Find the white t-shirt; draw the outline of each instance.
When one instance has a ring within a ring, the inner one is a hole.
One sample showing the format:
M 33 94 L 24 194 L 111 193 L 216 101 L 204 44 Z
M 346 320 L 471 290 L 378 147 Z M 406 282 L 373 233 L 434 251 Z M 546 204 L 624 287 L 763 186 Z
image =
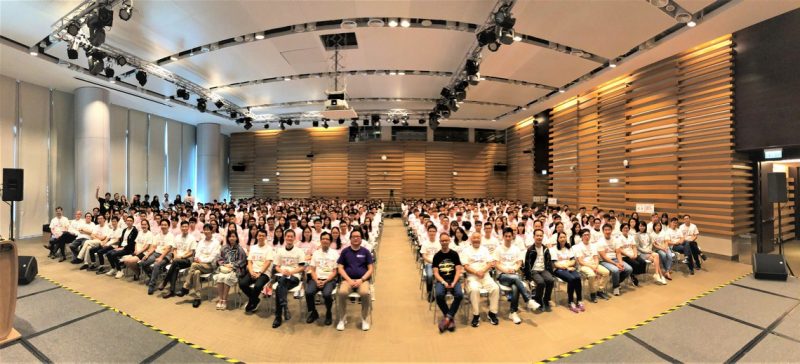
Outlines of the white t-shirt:
M 599 260 L 599 255 L 596 248 L 593 244 L 584 244 L 582 241 L 580 244 L 576 244 L 572 249 L 573 250 L 573 254 L 581 266 L 582 265 L 594 265 L 594 257 L 597 256 Z
M 286 246 L 281 246 L 275 253 L 275 259 L 274 263 L 282 269 L 295 270 L 305 261 L 305 252 L 300 248 L 294 245 L 291 250 L 287 250 Z M 302 273 L 296 273 L 292 275 L 299 279 Z M 279 271 L 277 275 L 282 275 Z
M 594 243 L 593 244 L 600 240 L 604 236 L 602 232 L 603 231 L 599 231 L 592 229 L 590 229 L 590 235 L 591 233 L 590 239 L 590 243 Z
M 612 259 L 616 259 L 616 248 L 620 245 L 619 240 L 614 238 L 613 235 L 610 239 L 606 239 L 605 236 L 601 237 L 594 245 L 596 248 L 599 255 L 600 255 L 602 261 L 602 254 L 605 253 L 607 258 Z
M 274 252 L 272 247 L 265 244 L 263 247 L 257 244 L 251 246 L 248 255 L 248 260 L 252 262 L 252 267 L 253 271 L 258 272 L 262 271 L 266 268 L 268 268 L 263 265 L 268 261 L 272 261 L 274 257 Z M 270 273 L 265 271 L 268 275 Z
M 337 262 L 340 255 L 338 251 L 330 247 L 327 252 L 323 252 L 321 248 L 315 251 L 314 252 L 308 266 L 315 267 L 315 271 L 319 279 L 323 280 L 328 278 L 333 273 L 337 267 Z
M 167 248 L 174 246 L 173 239 L 174 236 L 168 232 L 164 234 L 160 232 L 154 234 L 153 239 L 153 243 L 155 246 L 155 252 L 163 255 Z
M 470 246 L 463 249 L 460 255 L 460 259 L 463 265 L 469 267 L 474 270 L 482 270 L 495 259 L 485 246 L 479 246 L 476 250 L 470 243 Z
M 662 230 L 666 232 L 666 236 L 672 244 L 679 244 L 683 242 L 683 235 L 680 229 L 673 229 L 669 227 L 665 228 L 667 229 Z
M 63 233 L 63 232 L 68 231 L 70 227 L 70 223 L 68 219 L 64 216 L 60 217 L 62 218 L 55 217 L 52 219 L 49 225 L 52 237 L 56 238 L 60 237 Z
M 153 243 L 153 232 L 148 230 L 147 232 L 139 231 L 135 240 L 136 244 L 135 249 L 135 251 L 140 251 L 147 245 L 149 245 Z
M 195 251 L 195 257 L 202 263 L 211 263 L 216 260 L 218 256 L 221 249 L 221 245 L 219 240 L 213 238 L 209 240 L 204 239 L 196 244 Z
M 493 253 L 496 248 L 500 245 L 502 245 L 500 243 L 495 236 L 492 236 L 488 238 L 486 238 L 486 236 L 482 234 L 481 237 L 481 247 L 487 248 L 486 249 L 490 252 L 488 253 Z
M 94 226 L 92 234 L 94 236 L 99 240 L 103 240 L 104 239 L 110 235 L 111 231 L 108 224 L 103 224 L 102 226 L 98 224 Z
M 516 263 L 524 260 L 524 253 L 516 244 L 512 243 L 510 247 L 506 247 L 505 244 L 502 244 L 495 249 L 494 254 L 494 258 L 503 269 L 507 271 L 515 269 L 518 265 Z
M 188 252 L 192 250 L 196 250 L 197 242 L 192 234 L 189 232 L 185 238 L 182 234 L 174 237 L 173 242 L 173 246 L 176 250 L 173 257 L 179 257 L 183 256 Z
M 567 262 L 575 257 L 574 252 L 570 249 L 564 247 L 560 250 L 553 247 L 550 252 L 554 261 L 559 262 Z
M 441 245 L 437 238 L 432 241 L 429 240 L 427 234 L 421 241 L 421 252 L 424 256 L 428 256 L 432 260 L 434 255 L 441 250 Z
M 692 241 L 694 240 L 690 240 L 690 235 L 699 235 L 698 227 L 694 224 L 690 223 L 691 224 L 687 227 L 684 223 L 680 225 L 679 230 L 682 236 L 683 240 L 688 241 Z
M 93 222 L 88 222 L 87 224 L 84 220 L 79 223 L 77 228 L 78 230 L 77 239 L 91 239 L 90 235 L 83 232 L 81 232 L 81 230 L 86 231 L 94 231 L 95 225 Z
M 535 246 L 532 248 L 537 250 L 536 251 L 537 255 L 533 265 L 533 270 L 536 271 L 544 271 L 545 269 L 545 259 L 544 261 L 545 251 L 549 249 L 545 246 L 543 245 L 539 247 Z M 551 258 L 552 260 L 552 255 Z
M 627 237 L 621 233 L 617 239 L 617 240 L 621 249 L 623 256 L 630 256 L 634 254 L 634 249 L 637 245 L 635 240 L 634 235 L 629 233 Z
M 113 229 L 111 225 L 108 225 L 108 233 L 109 243 L 114 244 L 118 243 L 120 240 L 122 236 L 122 231 L 125 229 L 119 224 L 118 224 L 116 229 Z

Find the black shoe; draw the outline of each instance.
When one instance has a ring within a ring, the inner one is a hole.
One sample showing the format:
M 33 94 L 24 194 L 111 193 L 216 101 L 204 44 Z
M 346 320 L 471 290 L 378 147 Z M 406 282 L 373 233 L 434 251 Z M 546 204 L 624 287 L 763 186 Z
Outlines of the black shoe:
M 590 296 L 590 301 L 593 303 L 597 303 L 597 297 L 595 293 L 591 293 Z
M 245 310 L 248 313 L 252 313 L 256 311 L 260 302 L 260 299 L 256 298 L 255 301 L 249 302 Z
M 189 293 L 189 290 L 185 289 L 186 288 L 181 288 L 176 294 L 177 297 L 182 297 Z
M 92 264 L 92 266 L 91 264 L 87 270 L 90 271 L 95 271 L 99 268 L 96 265 Z
M 80 270 L 85 270 L 89 268 L 89 265 L 87 264 L 83 264 L 80 268 Z
M 162 298 L 167 299 L 172 297 L 175 296 L 175 292 L 174 292 L 170 290 L 166 294 L 162 295 Z
M 498 325 L 499 323 L 499 321 L 495 313 L 489 312 L 488 315 L 489 320 L 492 325 Z
M 108 271 L 105 267 L 101 267 L 96 270 L 96 275 L 99 275 L 107 272 Z
M 277 314 L 272 324 L 272 328 L 274 329 L 280 327 L 282 323 L 281 315 L 279 314 Z
M 543 304 L 543 310 L 546 312 L 552 312 L 552 309 L 550 305 L 549 304 L 545 304 L 544 306 Z
M 701 257 L 703 261 L 707 260 L 707 256 L 704 254 L 700 254 L 700 258 Z
M 167 285 L 163 283 L 162 284 L 158 286 L 157 290 L 160 291 L 164 290 L 165 286 Z
M 75 264 L 80 264 L 81 262 L 82 261 L 76 258 L 74 260 L 73 258 L 70 262 L 70 263 Z
M 478 327 L 480 323 L 480 316 L 478 315 L 473 315 L 473 318 L 471 324 L 472 327 Z
M 610 298 L 610 296 L 604 292 L 603 291 L 599 291 L 598 293 L 597 291 L 597 296 L 604 299 L 605 300 L 609 300 Z
M 639 286 L 639 282 L 638 278 L 634 277 L 636 276 L 631 275 L 631 280 L 633 284 L 633 285 L 638 287 Z
M 324 324 L 325 326 L 329 326 L 332 325 L 332 316 L 331 312 L 327 311 L 326 314 Z
M 306 323 L 309 324 L 314 323 L 319 317 L 319 315 L 317 311 L 312 311 L 308 316 Z
M 58 261 L 60 264 L 60 262 L 64 262 L 66 259 L 67 258 L 62 256 Z
M 694 269 L 691 269 L 690 271 L 690 275 L 694 275 L 695 273 Z
M 285 321 L 289 321 L 291 319 L 291 315 L 289 311 L 288 306 L 284 306 L 283 309 L 283 313 L 284 319 Z
M 193 308 L 198 308 L 201 304 L 201 299 L 197 298 L 193 300 L 192 305 Z
M 155 287 L 151 286 L 148 286 L 148 289 L 147 294 L 149 295 L 153 295 L 154 291 L 155 291 Z
M 139 279 L 139 274 L 135 274 L 133 277 L 133 281 L 138 281 Z

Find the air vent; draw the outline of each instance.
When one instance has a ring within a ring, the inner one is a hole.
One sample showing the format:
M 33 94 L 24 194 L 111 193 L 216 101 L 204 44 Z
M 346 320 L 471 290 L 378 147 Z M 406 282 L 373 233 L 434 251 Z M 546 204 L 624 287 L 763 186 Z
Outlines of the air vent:
M 357 49 L 358 45 L 355 33 L 353 32 L 348 32 L 344 33 L 326 34 L 320 36 L 322 43 L 326 50 L 345 49 Z

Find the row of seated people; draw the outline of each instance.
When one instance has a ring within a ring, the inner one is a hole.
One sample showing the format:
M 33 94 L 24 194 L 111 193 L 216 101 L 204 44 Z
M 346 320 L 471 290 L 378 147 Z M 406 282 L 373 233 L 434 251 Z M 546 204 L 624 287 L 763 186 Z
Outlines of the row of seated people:
M 275 296 L 275 329 L 291 317 L 288 307 L 287 297 L 290 291 L 305 293 L 309 324 L 320 318 L 315 303 L 317 291 L 321 292 L 326 309 L 325 325 L 332 325 L 332 307 L 336 291 L 338 329 L 343 330 L 346 324 L 345 313 L 347 298 L 351 292 L 358 291 L 362 304 L 362 330 L 368 330 L 371 298 L 370 279 L 374 271 L 374 252 L 380 232 L 382 214 L 379 205 L 331 200 L 300 200 L 268 201 L 249 199 L 229 208 L 224 204 L 199 205 L 197 209 L 182 205 L 171 211 L 157 211 L 148 217 L 147 212 L 106 209 L 104 214 L 87 213 L 84 217 L 79 210 L 74 220 L 65 219 L 61 207 L 57 208 L 50 225 L 51 239 L 45 247 L 50 250 L 50 257 L 66 259 L 66 246 L 73 255 L 72 263 L 81 264 L 81 268 L 121 279 L 129 272 L 138 281 L 142 272 L 146 273 L 147 293 L 166 290 L 161 296 L 165 298 L 190 296 L 194 308 L 201 305 L 201 279 L 205 276 L 216 283 L 218 294 L 217 309 L 226 310 L 231 287 L 238 286 L 248 299 L 244 312 L 253 313 L 257 311 L 262 293 Z M 186 273 L 184 283 L 179 286 L 177 281 L 181 273 Z M 198 229 L 198 219 L 209 221 Z M 225 227 L 220 229 L 217 221 Z
M 616 217 L 598 211 L 596 216 L 587 217 L 593 227 L 582 227 L 579 219 L 573 217 L 570 230 L 563 230 L 562 212 L 504 202 L 494 203 L 490 200 L 480 202 L 450 201 L 433 202 L 431 206 L 404 204 L 410 234 L 417 243 L 429 300 L 436 300 L 445 317 L 440 324 L 440 331 L 454 327 L 453 319 L 463 296 L 459 282 L 461 269 L 466 273 L 466 282 L 473 314 L 472 326 L 478 326 L 480 321 L 479 297 L 482 289 L 488 296 L 490 305 L 488 319 L 493 324 L 498 324 L 497 309 L 501 286 L 507 292 L 511 303 L 509 319 L 519 325 L 518 303 L 520 295 L 530 308 L 542 312 L 551 312 L 550 299 L 556 278 L 566 283 L 568 308 L 575 314 L 587 310 L 582 301 L 582 278 L 587 280 L 591 302 L 612 297 L 605 289 L 610 279 L 612 295 L 621 295 L 621 283 L 629 278 L 634 286 L 640 285 L 637 276 L 646 273 L 648 263 L 654 267 L 653 281 L 663 285 L 672 279 L 673 258 L 679 253 L 685 254 L 690 274 L 701 267 L 700 258 L 704 257 L 697 244 L 698 230 L 688 214 L 682 215 L 683 225 L 676 217 L 670 218 L 668 228 L 662 228 L 658 214 L 650 224 L 631 219 L 629 223 L 616 224 Z M 454 296 L 453 305 L 447 306 L 444 295 L 449 292 Z M 425 210 L 440 214 L 432 220 Z M 534 292 L 528 290 L 527 282 L 533 282 Z M 501 234 L 495 234 L 497 227 L 500 223 Z M 570 217 L 568 207 L 565 214 Z M 449 210 L 445 207 L 458 206 Z

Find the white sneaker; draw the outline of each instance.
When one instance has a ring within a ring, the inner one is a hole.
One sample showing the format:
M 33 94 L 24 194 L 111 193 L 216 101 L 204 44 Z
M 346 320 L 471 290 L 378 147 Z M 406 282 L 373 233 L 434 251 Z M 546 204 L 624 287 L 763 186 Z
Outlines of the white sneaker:
M 368 320 L 362 318 L 362 330 L 364 331 L 368 331 L 370 329 L 370 325 Z
M 511 312 L 509 315 L 509 319 L 515 324 L 519 324 L 523 321 L 521 319 L 516 312 Z
M 656 282 L 662 283 L 661 280 L 662 280 L 661 276 L 656 273 L 652 276 Z
M 618 287 L 613 289 L 613 295 L 615 296 L 619 296 L 620 294 L 620 288 Z
M 118 279 L 123 278 L 125 274 L 124 271 L 121 270 L 116 273 L 115 278 Z
M 541 306 L 533 299 L 530 299 L 527 304 L 528 309 L 532 311 L 537 309 Z
M 658 278 L 660 278 L 660 282 L 662 285 L 666 285 L 667 284 L 667 280 L 662 276 L 660 277 Z
M 346 321 L 344 320 L 340 320 L 337 324 L 336 329 L 339 331 L 343 331 L 345 329 Z
M 115 269 L 111 269 L 110 271 L 105 274 L 108 276 L 114 276 L 117 272 L 117 270 Z

